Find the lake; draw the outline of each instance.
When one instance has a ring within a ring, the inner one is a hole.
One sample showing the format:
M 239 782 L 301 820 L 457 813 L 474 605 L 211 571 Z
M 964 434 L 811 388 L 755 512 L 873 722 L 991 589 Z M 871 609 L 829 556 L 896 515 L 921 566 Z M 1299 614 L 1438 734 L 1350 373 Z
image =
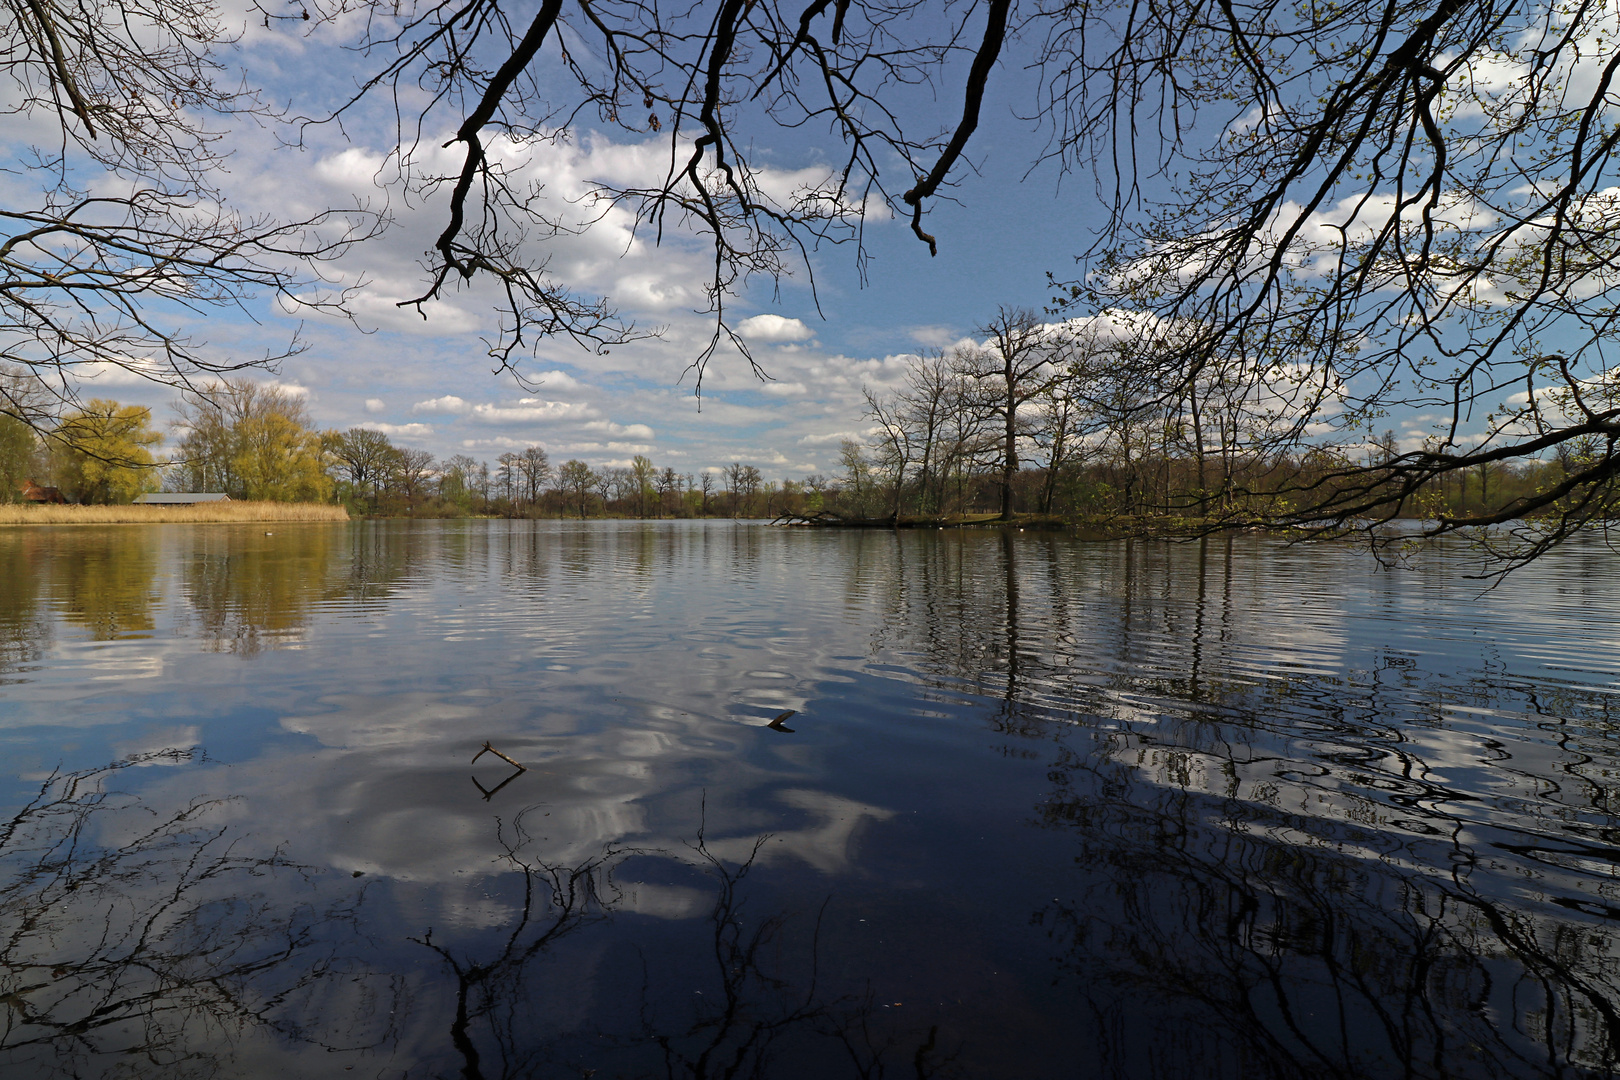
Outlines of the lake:
M 1445 544 L 1389 571 L 1358 549 L 1245 536 L 1192 543 L 1087 543 L 1049 532 L 787 530 L 734 522 L 449 522 L 0 529 L 0 1075 L 30 1077 L 1296 1077 L 1609 1077 L 1620 1058 L 1620 557 L 1596 539 L 1571 544 L 1487 592 L 1467 544 Z

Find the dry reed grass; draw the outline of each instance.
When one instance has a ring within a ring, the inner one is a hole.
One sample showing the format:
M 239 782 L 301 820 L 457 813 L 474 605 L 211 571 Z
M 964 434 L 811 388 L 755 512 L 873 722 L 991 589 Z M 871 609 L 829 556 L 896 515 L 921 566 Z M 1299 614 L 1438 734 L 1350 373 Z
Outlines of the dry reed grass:
M 0 525 L 40 525 L 154 523 L 249 523 L 272 522 L 332 522 L 350 520 L 344 507 L 323 504 L 231 501 L 187 506 L 163 505 L 94 506 L 35 504 L 0 505 Z

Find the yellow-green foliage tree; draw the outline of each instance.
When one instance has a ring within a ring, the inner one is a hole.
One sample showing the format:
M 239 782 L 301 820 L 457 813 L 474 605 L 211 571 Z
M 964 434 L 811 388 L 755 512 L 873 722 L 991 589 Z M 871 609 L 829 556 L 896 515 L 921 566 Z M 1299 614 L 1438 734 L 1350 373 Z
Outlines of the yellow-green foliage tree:
M 151 428 L 151 411 L 143 406 L 122 406 L 108 399 L 93 399 L 63 418 L 52 434 L 58 484 L 80 503 L 130 503 L 137 495 L 156 490 L 159 482 L 150 448 L 162 442 L 162 436 Z
M 176 487 L 192 491 L 222 491 L 234 498 L 279 501 L 323 501 L 332 495 L 332 482 L 326 471 L 321 435 L 311 428 L 306 406 L 300 398 L 282 388 L 257 384 L 245 378 L 206 385 L 199 393 L 188 395 L 179 408 L 179 425 L 185 432 L 179 448 L 182 461 L 173 476 Z
M 298 417 L 279 411 L 272 411 L 259 416 L 246 418 L 237 425 L 235 470 L 242 498 L 281 501 L 324 501 L 331 496 L 332 482 L 323 468 L 321 439 L 319 433 L 306 427 Z

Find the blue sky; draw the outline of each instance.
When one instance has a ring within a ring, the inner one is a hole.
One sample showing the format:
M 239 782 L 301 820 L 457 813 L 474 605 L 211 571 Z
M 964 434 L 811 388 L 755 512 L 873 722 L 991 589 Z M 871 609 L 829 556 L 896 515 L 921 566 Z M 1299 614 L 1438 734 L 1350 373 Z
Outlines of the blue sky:
M 290 220 L 355 204 L 386 210 L 394 225 L 325 269 L 352 291 L 353 322 L 280 310 L 266 301 L 238 311 L 162 313 L 177 330 L 208 341 L 209 356 L 225 364 L 279 352 L 296 332 L 307 348 L 265 377 L 303 394 L 321 427 L 372 426 L 406 445 L 493 461 L 501 452 L 539 444 L 558 462 L 576 457 L 598 466 L 622 464 L 638 453 L 688 474 L 739 460 L 775 479 L 835 471 L 839 440 L 864 435 L 862 388 L 893 389 L 913 351 L 962 341 L 1002 305 L 1041 308 L 1048 300 L 1047 274 L 1070 278 L 1106 216 L 1091 175 L 1028 166 L 1048 148 L 1047 133 L 1025 118 L 1038 112 L 1037 75 L 1024 67 L 1032 42 L 1010 42 L 992 82 L 967 160 L 951 173 L 956 184 L 930 203 L 926 227 L 940 239 L 936 258 L 882 207 L 866 221 L 867 275 L 863 286 L 851 247 L 827 246 L 809 255 L 818 285 L 819 311 L 802 266 L 781 281 L 756 279 L 727 309 L 769 379 L 762 381 L 739 355 L 724 349 L 708 365 L 700 409 L 690 365 L 713 333 L 702 290 L 711 260 L 703 242 L 676 226 L 656 245 L 623 207 L 611 208 L 583 232 L 534 241 L 532 247 L 578 294 L 607 297 L 624 319 L 660 333 L 596 355 L 565 340 L 544 341 L 518 365 L 523 379 L 493 371 L 485 342 L 498 318 L 486 285 L 427 303 L 427 320 L 398 305 L 424 290 L 421 259 L 446 221 L 445 200 L 399 182 L 397 120 L 387 96 L 366 97 L 338 122 L 305 126 L 244 121 L 229 125 L 224 144 L 232 154 L 221 183 L 233 207 Z M 245 0 L 227 0 L 227 28 L 241 36 L 222 56 L 290 115 L 325 116 L 386 61 L 354 52 L 359 14 L 264 26 Z M 667 134 L 596 130 L 582 122 L 564 143 L 490 144 L 523 182 L 539 185 L 547 212 L 580 222 L 598 185 L 645 186 L 664 176 L 671 151 Z M 772 197 L 815 183 L 839 161 L 843 147 L 822 127 L 787 129 L 754 119 L 738 129 Z M 1305 216 L 1305 246 L 1330 262 L 1340 236 L 1360 244 L 1393 204 L 1391 194 L 1346 188 Z M 1523 57 L 1491 54 L 1459 73 L 1458 129 L 1521 80 Z M 960 115 L 961 71 L 941 79 L 938 93 L 903 87 L 896 101 L 912 134 L 945 131 Z M 1407 450 L 1421 445 L 1445 417 L 1407 407 L 1432 372 L 1394 373 L 1387 362 L 1362 381 L 1400 377 L 1387 419 Z M 30 144 L 48 146 L 61 138 L 54 115 L 24 109 L 0 88 L 0 108 L 13 106 L 3 138 L 18 163 Z M 166 422 L 174 391 L 111 369 L 83 387 L 85 394 L 151 405 Z M 453 110 L 428 114 L 415 155 L 424 170 L 449 175 L 459 166 L 455 151 L 441 148 L 462 116 Z M 1488 238 L 1500 215 L 1459 191 L 1444 209 L 1458 233 Z M 1184 153 L 1252 125 L 1242 101 L 1227 115 L 1202 114 L 1198 131 L 1184 131 Z M 1510 208 L 1539 197 L 1507 164 L 1494 194 Z M 1514 347 L 1572 351 L 1554 321 Z M 1492 390 L 1482 392 L 1461 439 L 1478 438 L 1488 409 L 1503 410 Z M 0 205 L 15 203 L 30 171 L 0 168 Z M 1417 342 L 1400 359 L 1420 368 L 1446 351 L 1445 342 Z M 890 193 L 905 191 L 915 177 L 897 159 L 883 165 Z M 1503 286 L 1484 280 L 1477 287 L 1484 320 Z M 407 85 L 400 105 L 406 119 L 419 114 L 420 93 Z M 938 18 L 937 8 L 898 9 L 906 21 Z M 1186 207 L 1194 232 L 1211 225 L 1203 207 Z M 542 52 L 540 80 L 550 79 L 557 58 Z M 1575 91 L 1593 74 L 1584 67 L 1569 74 Z
M 713 328 L 696 289 L 707 253 L 678 233 L 656 248 L 644 236 L 632 242 L 624 220 L 606 219 L 584 236 L 545 243 L 562 275 L 584 293 L 606 294 L 623 317 L 664 333 L 597 356 L 566 341 L 546 341 L 519 368 L 531 385 L 492 371 L 483 340 L 495 317 L 486 294 L 474 291 L 429 306 L 427 320 L 395 306 L 423 286 L 417 259 L 443 224 L 442 202 L 419 206 L 389 177 L 394 135 L 386 110 L 366 105 L 342 125 L 305 129 L 302 150 L 279 144 L 289 133 L 245 124 L 233 130 L 228 195 L 239 208 L 285 217 L 357 201 L 389 209 L 396 222 L 386 234 L 355 249 L 330 269 L 346 284 L 366 282 L 353 299 L 354 326 L 329 318 L 299 318 L 268 306 L 186 320 L 216 357 L 242 359 L 278 349 L 297 328 L 308 349 L 263 377 L 302 391 L 321 427 L 373 426 L 405 445 L 489 460 L 508 449 L 541 444 L 557 462 L 576 457 L 598 466 L 625 463 L 635 453 L 689 473 L 739 460 L 776 479 L 835 472 L 839 439 L 863 432 L 861 388 L 894 386 L 909 352 L 960 340 L 1003 305 L 1041 308 L 1047 300 L 1046 272 L 1068 275 L 1098 216 L 1089 178 L 1060 179 L 1051 168 L 1024 175 L 1042 141 L 1015 112 L 1015 86 L 1030 90 L 1020 73 L 1002 70 L 958 187 L 932 207 L 927 227 L 941 240 L 937 258 L 887 213 L 867 223 L 868 279 L 862 288 L 851 247 L 829 246 L 813 254 L 820 313 L 802 271 L 774 287 L 762 281 L 728 307 L 772 381 L 760 381 L 736 352 L 721 351 L 706 370 L 701 406 L 686 368 Z M 232 58 L 301 113 L 316 114 L 329 107 L 367 65 L 331 39 L 244 23 L 244 35 Z M 581 130 L 571 146 L 535 148 L 529 168 L 559 198 L 577 197 L 589 179 L 635 174 L 668 153 L 667 141 Z M 755 146 L 759 159 L 786 173 L 817 167 L 840 151 L 811 132 L 783 136 L 780 146 Z M 165 422 L 174 393 L 110 371 L 85 386 L 86 394 L 151 405 Z M 927 124 L 945 124 L 960 105 L 948 89 Z M 893 190 L 904 190 L 908 177 L 889 175 Z

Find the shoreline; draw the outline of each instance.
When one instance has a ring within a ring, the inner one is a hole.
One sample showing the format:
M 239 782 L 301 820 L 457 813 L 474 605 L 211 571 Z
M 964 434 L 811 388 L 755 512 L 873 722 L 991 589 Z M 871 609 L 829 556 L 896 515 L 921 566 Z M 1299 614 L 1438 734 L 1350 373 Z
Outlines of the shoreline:
M 349 522 L 351 518 L 344 507 L 327 504 L 237 501 L 178 506 L 174 505 L 142 506 L 130 505 L 22 504 L 0 505 L 0 527 L 29 527 L 63 525 L 324 523 Z

